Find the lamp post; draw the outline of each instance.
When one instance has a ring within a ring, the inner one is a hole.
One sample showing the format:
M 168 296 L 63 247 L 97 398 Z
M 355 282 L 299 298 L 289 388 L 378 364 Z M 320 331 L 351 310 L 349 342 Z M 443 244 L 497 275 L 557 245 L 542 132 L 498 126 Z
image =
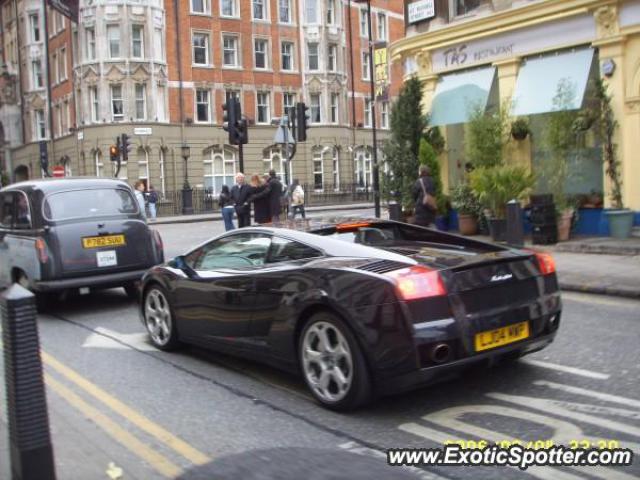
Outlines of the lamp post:
M 184 182 L 182 192 L 182 201 L 183 205 L 182 212 L 183 214 L 188 215 L 193 214 L 192 197 L 192 190 L 189 183 L 188 176 L 188 160 L 190 156 L 190 147 L 184 143 L 181 148 L 181 154 L 184 160 Z
M 280 118 L 274 118 L 271 123 L 278 125 L 274 139 L 274 144 L 281 146 L 284 150 L 284 155 L 286 160 L 284 174 L 285 175 L 284 182 L 288 187 L 290 178 L 290 164 L 296 150 L 296 142 L 289 129 L 290 122 L 288 114 Z

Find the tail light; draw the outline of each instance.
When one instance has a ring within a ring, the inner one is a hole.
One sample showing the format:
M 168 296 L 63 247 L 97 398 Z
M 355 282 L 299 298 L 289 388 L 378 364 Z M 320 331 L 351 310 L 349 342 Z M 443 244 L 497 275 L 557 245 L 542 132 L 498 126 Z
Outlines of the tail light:
M 163 255 L 163 242 L 160 235 L 158 231 L 154 230 L 152 230 L 152 231 L 157 252 L 161 258 Z
M 48 262 L 48 258 L 47 247 L 45 242 L 43 238 L 39 237 L 37 237 L 35 243 L 35 247 L 38 254 L 38 258 L 40 263 L 44 264 Z
M 446 295 L 447 291 L 438 271 L 422 266 L 414 266 L 386 273 L 385 275 L 391 278 L 395 281 L 397 290 L 403 300 L 411 300 Z
M 538 263 L 539 268 L 542 274 L 545 275 L 553 273 L 556 271 L 555 262 L 553 258 L 550 254 L 542 252 L 534 252 L 536 258 Z

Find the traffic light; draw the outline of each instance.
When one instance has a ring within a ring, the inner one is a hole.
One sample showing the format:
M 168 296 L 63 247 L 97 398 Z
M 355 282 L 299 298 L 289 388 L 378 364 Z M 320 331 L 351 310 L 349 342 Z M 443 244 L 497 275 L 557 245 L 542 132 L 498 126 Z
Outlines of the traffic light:
M 110 160 L 113 162 L 118 162 L 120 158 L 120 138 L 117 138 L 117 145 L 111 145 L 109 150 L 110 156 Z
M 122 134 L 121 135 L 121 147 L 120 145 L 122 156 L 122 160 L 123 162 L 127 162 L 129 153 L 131 153 L 132 146 L 130 137 L 126 134 L 124 133 Z
M 248 123 L 246 119 L 245 118 L 241 118 L 238 123 L 237 131 L 238 135 L 238 144 L 247 144 L 248 142 Z
M 307 132 L 310 123 L 310 119 L 307 113 L 309 109 L 304 102 L 297 102 L 295 106 L 296 112 L 295 114 L 296 118 L 296 127 L 295 134 L 297 142 L 303 142 L 307 140 Z
M 237 129 L 240 118 L 237 114 L 240 107 L 238 100 L 234 97 L 230 97 L 228 101 L 222 105 L 223 111 L 223 130 L 228 132 L 228 141 L 230 145 L 238 145 L 238 137 L 239 137 Z

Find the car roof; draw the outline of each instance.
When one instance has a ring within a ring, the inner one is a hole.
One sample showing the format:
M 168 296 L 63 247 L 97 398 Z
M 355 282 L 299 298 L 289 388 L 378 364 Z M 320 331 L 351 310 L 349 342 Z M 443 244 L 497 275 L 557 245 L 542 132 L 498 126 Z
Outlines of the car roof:
M 71 178 L 49 178 L 28 180 L 8 185 L 0 191 L 7 191 L 16 190 L 31 191 L 38 190 L 44 193 L 48 193 L 73 189 L 97 188 L 104 187 L 112 188 L 117 187 L 121 187 L 130 188 L 126 182 L 121 180 L 110 178 L 88 177 L 75 177 Z

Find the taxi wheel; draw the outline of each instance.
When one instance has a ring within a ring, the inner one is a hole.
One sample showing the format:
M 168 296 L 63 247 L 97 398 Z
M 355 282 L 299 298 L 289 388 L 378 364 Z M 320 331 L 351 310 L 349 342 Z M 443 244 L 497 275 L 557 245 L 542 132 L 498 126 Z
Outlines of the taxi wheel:
M 368 403 L 372 398 L 372 386 L 366 362 L 356 338 L 341 318 L 329 312 L 321 312 L 312 316 L 301 333 L 299 341 L 299 359 L 301 371 L 311 393 L 321 404 L 330 409 L 341 411 L 350 410 Z
M 143 315 L 145 326 L 152 342 L 158 349 L 168 351 L 177 349 L 180 345 L 179 341 L 172 308 L 168 300 L 168 296 L 164 288 L 157 284 L 151 286 L 145 291 L 143 301 Z

